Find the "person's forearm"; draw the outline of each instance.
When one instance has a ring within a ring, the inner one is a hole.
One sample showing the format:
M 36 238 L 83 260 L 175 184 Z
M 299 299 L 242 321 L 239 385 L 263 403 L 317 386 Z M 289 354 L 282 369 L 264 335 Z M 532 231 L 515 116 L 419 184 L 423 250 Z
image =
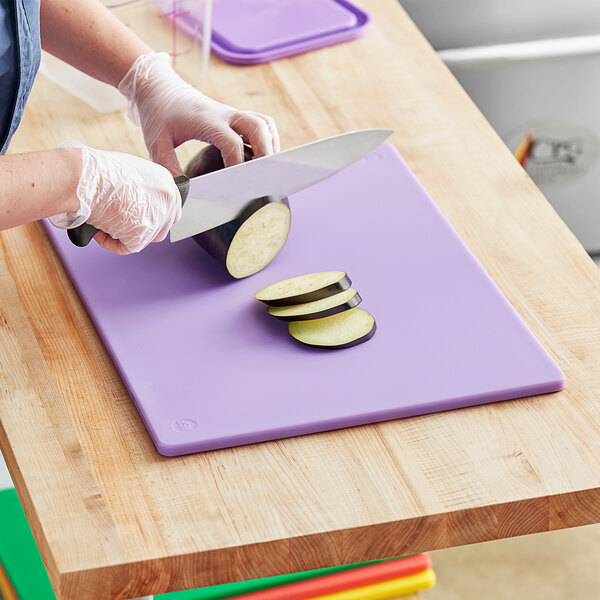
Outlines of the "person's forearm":
M 152 51 L 149 47 L 97 0 L 41 0 L 41 23 L 42 48 L 93 77 L 116 87 L 127 72 L 137 57 Z
M 0 156 L 0 230 L 6 229 L 25 223 L 66 212 L 76 213 L 79 209 L 80 203 L 77 197 L 77 191 L 82 165 L 81 151 L 75 147 L 22 154 Z

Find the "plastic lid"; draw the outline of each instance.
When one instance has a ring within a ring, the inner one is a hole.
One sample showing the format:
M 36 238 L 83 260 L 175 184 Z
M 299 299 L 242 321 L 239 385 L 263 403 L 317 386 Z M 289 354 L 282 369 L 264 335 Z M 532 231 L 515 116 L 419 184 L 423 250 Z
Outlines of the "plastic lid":
M 223 47 L 241 53 L 256 53 L 295 44 L 299 41 L 323 36 L 338 31 L 349 29 L 357 25 L 357 15 L 336 0 L 215 0 L 213 8 L 213 39 Z

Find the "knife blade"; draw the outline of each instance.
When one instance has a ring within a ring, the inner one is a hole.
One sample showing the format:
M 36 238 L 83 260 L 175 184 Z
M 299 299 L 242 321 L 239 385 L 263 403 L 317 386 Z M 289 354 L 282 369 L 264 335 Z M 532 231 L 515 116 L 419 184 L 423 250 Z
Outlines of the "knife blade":
M 182 218 L 170 229 L 170 241 L 175 242 L 206 231 L 235 219 L 250 201 L 267 195 L 288 196 L 330 176 L 360 159 L 384 142 L 394 131 L 385 129 L 367 129 L 340 134 L 299 146 L 190 179 L 183 175 L 176 177 L 175 181 L 182 197 Z M 99 230 L 87 222 L 68 231 L 69 238 L 75 246 L 85 247 Z
M 369 129 L 345 133 L 306 144 L 271 155 L 256 159 L 191 179 L 187 199 L 183 208 L 181 219 L 170 229 L 170 241 L 175 242 L 211 229 L 236 218 L 251 200 L 268 195 L 288 196 L 330 176 L 366 155 L 382 143 L 391 135 L 392 131 L 384 129 Z

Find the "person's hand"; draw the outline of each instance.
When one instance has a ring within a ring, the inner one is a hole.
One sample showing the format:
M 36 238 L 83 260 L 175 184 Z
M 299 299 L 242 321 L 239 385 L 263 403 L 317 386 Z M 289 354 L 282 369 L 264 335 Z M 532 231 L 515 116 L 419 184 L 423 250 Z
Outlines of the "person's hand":
M 165 53 L 153 53 L 139 56 L 117 87 L 127 98 L 130 106 L 130 116 L 134 123 L 141 125 L 144 137 L 151 159 L 169 169 L 174 176 L 182 173 L 174 149 L 186 141 L 194 139 L 210 143 L 221 150 L 225 166 L 229 166 L 243 162 L 243 141 L 250 143 L 255 157 L 267 155 L 279 151 L 279 138 L 275 122 L 271 117 L 251 111 L 240 111 L 205 96 L 180 78 L 170 66 L 170 57 Z
M 140 251 L 150 243 L 164 240 L 172 225 L 181 217 L 181 196 L 172 176 L 166 168 L 144 159 L 128 154 L 95 150 L 77 142 L 67 142 L 60 147 L 80 148 L 82 153 L 82 168 L 77 190 L 80 207 L 78 213 L 64 213 L 49 218 L 52 224 L 61 228 L 72 228 L 87 222 L 101 230 L 93 238 L 104 248 L 122 254 Z

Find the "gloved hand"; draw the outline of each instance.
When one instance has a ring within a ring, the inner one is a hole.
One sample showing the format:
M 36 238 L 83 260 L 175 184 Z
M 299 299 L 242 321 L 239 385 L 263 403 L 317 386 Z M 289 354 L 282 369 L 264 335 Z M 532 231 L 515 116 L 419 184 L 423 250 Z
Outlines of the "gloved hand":
M 129 115 L 133 122 L 142 127 L 144 137 L 151 159 L 167 167 L 174 176 L 182 172 L 174 151 L 176 147 L 188 140 L 195 139 L 213 144 L 221 151 L 226 167 L 243 162 L 243 142 L 240 136 L 251 145 L 255 156 L 263 156 L 279 151 L 279 137 L 274 120 L 270 116 L 248 111 L 238 111 L 230 106 L 218 102 L 204 95 L 180 78 L 170 66 L 170 57 L 165 53 L 151 53 L 138 57 L 118 86 L 119 91 L 128 99 L 130 108 Z
M 82 170 L 77 189 L 77 195 L 81 206 L 77 213 L 63 213 L 50 218 L 50 222 L 57 227 L 66 229 L 79 226 L 86 221 L 102 231 L 93 237 L 104 248 L 122 254 L 140 251 L 150 243 L 164 240 L 170 228 L 181 216 L 181 196 L 172 176 L 166 168 L 138 157 L 123 153 L 95 150 L 77 142 L 66 142 L 59 147 L 81 148 L 82 154 Z

